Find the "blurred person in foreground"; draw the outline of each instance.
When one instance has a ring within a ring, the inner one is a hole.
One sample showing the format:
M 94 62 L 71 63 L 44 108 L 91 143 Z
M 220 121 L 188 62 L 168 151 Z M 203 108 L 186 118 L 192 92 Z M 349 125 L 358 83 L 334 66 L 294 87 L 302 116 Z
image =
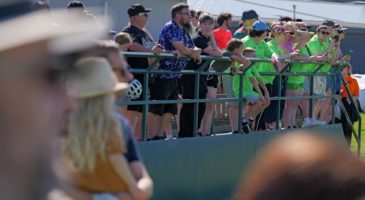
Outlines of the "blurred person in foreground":
M 337 139 L 316 135 L 313 133 L 301 133 L 299 132 L 282 137 L 273 142 L 259 155 L 258 159 L 254 162 L 243 181 L 238 188 L 235 199 L 240 200 L 359 200 L 365 198 L 365 166 L 360 160 L 356 159 L 343 143 Z
M 71 114 L 68 126 L 68 133 L 62 139 L 61 145 L 62 149 L 61 162 L 56 165 L 57 173 L 62 180 L 74 187 L 89 193 L 94 193 L 93 199 L 101 193 L 109 193 L 121 200 L 129 199 L 140 200 L 149 198 L 151 196 L 153 184 L 144 166 L 141 162 L 141 157 L 133 137 L 133 132 L 126 119 L 116 113 L 113 105 L 114 103 L 115 94 L 128 88 L 128 84 L 119 82 L 106 59 L 99 57 L 87 57 L 77 61 L 74 66 L 78 73 L 70 77 L 68 87 L 71 95 L 76 98 L 78 107 Z M 61 170 L 66 170 L 66 176 Z
M 1 135 L 0 146 L 0 194 L 2 199 L 20 200 L 25 199 L 45 199 L 50 190 L 57 185 L 51 169 L 51 159 L 57 150 L 56 145 L 57 138 L 65 132 L 69 112 L 74 108 L 74 102 L 67 94 L 65 86 L 65 77 L 70 72 L 69 67 L 74 55 L 92 47 L 93 43 L 91 41 L 103 36 L 107 29 L 106 25 L 92 26 L 85 26 L 82 20 L 73 23 L 65 28 L 62 20 L 66 18 L 62 11 L 42 12 L 33 12 L 33 6 L 31 1 L 21 0 L 16 1 L 2 0 L 0 4 L 0 28 L 1 32 L 0 43 L 1 76 L 0 81 L 0 131 Z M 32 28 L 27 30 L 26 34 L 17 37 L 13 37 L 23 31 L 32 23 Z

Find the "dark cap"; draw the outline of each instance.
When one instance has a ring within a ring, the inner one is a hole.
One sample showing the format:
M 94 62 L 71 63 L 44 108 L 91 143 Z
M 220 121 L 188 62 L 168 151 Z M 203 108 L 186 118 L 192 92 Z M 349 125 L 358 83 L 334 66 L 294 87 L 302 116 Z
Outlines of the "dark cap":
M 252 19 L 258 19 L 259 17 L 257 13 L 255 12 L 257 11 L 251 10 L 247 10 L 249 11 L 244 11 L 242 14 L 242 21 Z
M 147 8 L 146 8 L 140 4 L 133 4 L 129 7 L 131 8 L 128 8 L 128 15 L 131 17 L 137 15 L 141 13 L 147 13 L 151 11 L 153 9 Z
M 332 29 L 335 25 L 335 22 L 332 20 L 324 20 L 322 23 L 322 25 L 329 26 L 327 27 L 332 27 Z

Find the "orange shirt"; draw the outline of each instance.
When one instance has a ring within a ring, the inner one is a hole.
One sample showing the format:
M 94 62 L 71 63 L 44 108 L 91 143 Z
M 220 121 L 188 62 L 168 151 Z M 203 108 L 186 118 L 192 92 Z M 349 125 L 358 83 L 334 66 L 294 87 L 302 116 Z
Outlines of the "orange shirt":
M 229 30 L 224 30 L 220 28 L 213 30 L 213 33 L 216 40 L 217 44 L 220 49 L 226 49 L 227 47 L 228 42 L 232 39 L 232 32 Z
M 347 82 L 349 90 L 353 97 L 354 96 L 359 96 L 359 94 L 360 92 L 358 83 L 356 79 L 350 76 L 346 76 L 348 77 L 345 77 L 345 81 Z M 348 97 L 348 93 L 347 93 L 346 89 L 342 83 L 341 87 L 342 91 L 342 97 Z
M 90 173 L 85 172 L 81 172 L 74 168 L 69 160 L 66 159 L 67 168 L 70 172 L 71 183 L 78 188 L 87 191 L 94 193 L 95 192 L 120 192 L 127 191 L 128 188 L 125 182 L 121 180 L 121 179 L 114 169 L 109 159 L 110 155 L 119 153 L 124 155 L 126 150 L 119 136 L 115 135 L 109 139 L 108 143 L 107 154 L 105 160 L 98 156 L 96 161 L 96 165 L 94 171 Z

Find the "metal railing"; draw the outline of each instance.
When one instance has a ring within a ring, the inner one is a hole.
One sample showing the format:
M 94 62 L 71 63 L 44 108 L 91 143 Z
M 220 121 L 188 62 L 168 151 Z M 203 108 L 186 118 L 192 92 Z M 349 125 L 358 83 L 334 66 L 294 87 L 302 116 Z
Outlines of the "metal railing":
M 141 101 L 130 101 L 120 100 L 116 103 L 123 105 L 143 105 L 142 118 L 142 140 L 145 141 L 147 136 L 147 122 L 148 106 L 152 104 L 161 104 L 194 103 L 194 111 L 193 115 L 194 119 L 193 130 L 193 136 L 196 136 L 198 128 L 198 115 L 199 103 L 205 103 L 212 102 L 216 103 L 225 102 L 238 102 L 239 111 L 238 120 L 238 129 L 242 134 L 242 127 L 241 123 L 243 106 L 245 100 L 243 96 L 243 77 L 245 72 L 257 62 L 272 62 L 272 59 L 249 58 L 251 65 L 242 72 L 237 73 L 235 76 L 239 76 L 240 81 L 239 88 L 239 96 L 235 98 L 205 99 L 199 99 L 199 91 L 200 75 L 229 75 L 229 72 L 224 72 L 206 71 L 209 67 L 210 62 L 205 62 L 198 70 L 189 70 L 173 71 L 157 69 L 159 61 L 163 59 L 172 59 L 177 57 L 173 54 L 165 54 L 156 55 L 152 53 L 138 52 L 124 52 L 120 53 L 125 57 L 142 58 L 152 58 L 154 59 L 147 69 L 131 69 L 132 74 L 142 74 L 144 78 L 143 87 L 144 91 Z M 310 103 L 309 114 L 312 118 L 314 99 L 333 99 L 332 104 L 332 122 L 334 123 L 335 116 L 334 114 L 335 104 L 336 100 L 340 100 L 341 96 L 335 94 L 333 95 L 314 95 L 314 76 L 337 76 L 333 73 L 322 73 L 318 71 L 326 64 L 326 62 L 318 62 L 282 59 L 280 63 L 290 63 L 281 70 L 277 72 L 264 72 L 259 74 L 264 75 L 270 75 L 279 77 L 278 91 L 282 84 L 284 76 L 308 76 L 310 81 L 310 96 L 290 96 L 282 97 L 280 92 L 278 97 L 270 97 L 271 101 L 278 101 L 278 110 L 280 111 L 281 108 L 280 101 L 291 100 L 300 100 L 309 99 Z M 156 75 L 158 74 L 171 74 L 194 75 L 195 79 L 194 92 L 194 99 L 166 100 L 151 100 L 148 98 L 149 84 L 150 75 Z M 316 64 L 318 65 L 313 72 L 288 72 L 290 65 L 295 63 L 310 64 Z M 361 123 L 359 123 L 359 129 L 357 133 L 356 132 L 351 123 L 352 130 L 358 144 L 358 153 L 360 152 L 361 140 Z M 215 60 L 222 61 L 231 61 L 230 57 L 223 57 L 201 56 L 202 61 L 211 61 Z M 281 118 L 281 113 L 279 111 L 276 116 L 277 128 L 279 128 L 279 122 Z M 349 119 L 346 111 L 341 101 L 340 101 L 342 112 L 346 113 L 346 119 Z M 179 59 L 189 59 L 182 55 Z M 347 64 L 342 62 L 335 63 L 341 65 Z M 351 99 L 353 101 L 352 96 Z

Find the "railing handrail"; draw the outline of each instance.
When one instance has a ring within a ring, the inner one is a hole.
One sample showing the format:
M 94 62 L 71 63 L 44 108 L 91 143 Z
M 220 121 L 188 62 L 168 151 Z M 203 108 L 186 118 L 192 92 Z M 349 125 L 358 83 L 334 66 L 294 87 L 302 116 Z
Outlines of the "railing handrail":
M 158 55 L 153 53 L 147 52 L 120 52 L 120 54 L 126 57 L 143 58 L 151 58 L 168 59 L 172 59 L 176 58 L 176 55 L 171 53 L 163 53 Z M 312 64 L 328 64 L 328 62 L 322 61 L 309 61 L 290 59 L 280 59 L 278 60 L 282 63 L 291 63 Z M 207 61 L 211 61 L 215 60 L 220 61 L 231 61 L 231 58 L 226 56 L 221 56 L 217 57 L 204 55 L 201 55 L 201 59 Z M 272 62 L 272 58 L 256 58 L 248 57 L 246 58 L 252 62 Z M 339 65 L 347 64 L 349 63 L 343 62 L 338 61 L 334 64 Z M 178 58 L 189 59 L 191 59 L 190 58 L 184 55 L 182 55 Z

